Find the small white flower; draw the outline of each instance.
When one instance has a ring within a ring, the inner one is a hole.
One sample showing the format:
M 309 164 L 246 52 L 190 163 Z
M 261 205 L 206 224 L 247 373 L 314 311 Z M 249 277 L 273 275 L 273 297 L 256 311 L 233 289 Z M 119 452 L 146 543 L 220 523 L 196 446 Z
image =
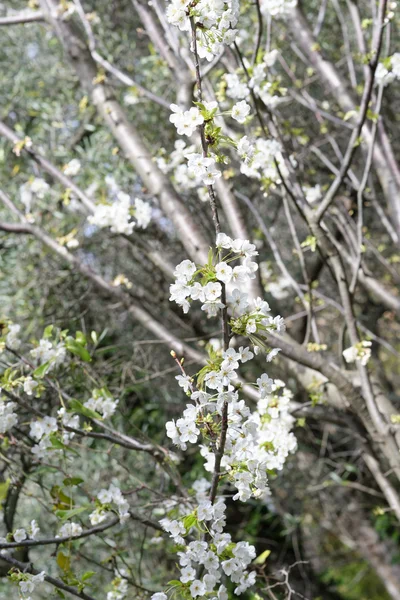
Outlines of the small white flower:
M 240 123 L 244 123 L 246 119 L 250 112 L 250 105 L 244 100 L 242 100 L 234 105 L 232 109 L 231 114 L 232 118 L 239 122 Z
M 194 580 L 190 587 L 190 592 L 193 598 L 195 598 L 198 596 L 202 596 L 204 595 L 206 591 L 206 587 L 204 583 L 203 582 L 199 580 Z
M 75 176 L 80 171 L 81 165 L 80 161 L 77 159 L 72 159 L 66 166 L 65 164 L 64 171 L 65 175 L 70 176 Z
M 367 364 L 371 356 L 371 347 L 372 343 L 369 341 L 362 341 L 357 344 L 346 349 L 342 353 L 347 363 L 359 361 L 364 367 Z
M 216 276 L 219 281 L 221 281 L 226 284 L 230 282 L 232 275 L 233 270 L 231 266 L 226 263 L 227 262 L 221 261 L 223 262 L 218 263 L 215 268 L 216 272 Z
M 24 392 L 28 395 L 31 396 L 38 385 L 38 383 L 30 376 L 29 376 L 25 378 L 23 385 Z
M 16 542 L 20 542 L 26 539 L 27 538 L 27 534 L 25 530 L 26 529 L 21 528 L 19 529 L 18 529 L 13 533 L 13 537 L 15 541 Z

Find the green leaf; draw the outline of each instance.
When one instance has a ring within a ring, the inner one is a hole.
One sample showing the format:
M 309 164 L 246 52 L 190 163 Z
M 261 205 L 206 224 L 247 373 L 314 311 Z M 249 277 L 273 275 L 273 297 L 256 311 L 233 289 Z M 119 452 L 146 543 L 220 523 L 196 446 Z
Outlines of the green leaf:
M 49 369 L 51 365 L 51 361 L 47 361 L 35 369 L 32 374 L 33 378 L 42 378 L 45 376 Z
M 78 485 L 81 483 L 85 482 L 84 481 L 82 478 L 76 477 L 68 477 L 63 480 L 63 484 L 68 487 Z
M 59 510 L 55 511 L 55 515 L 62 521 L 67 520 L 86 511 L 90 509 L 91 507 L 90 505 L 86 505 L 84 506 L 78 507 L 74 509 L 68 510 Z
M 83 582 L 89 579 L 95 575 L 96 573 L 93 571 L 86 571 L 82 576 L 82 582 Z
M 4 482 L 0 483 L 0 504 L 6 499 L 8 491 L 11 481 L 12 480 L 8 479 Z
M 57 559 L 56 560 L 58 565 L 62 570 L 66 572 L 70 571 L 70 557 L 64 554 L 63 552 L 59 551 L 57 555 Z
M 79 331 L 77 331 L 75 335 L 76 342 L 81 345 L 86 346 L 87 342 L 86 336 L 85 336 L 83 332 Z
M 101 415 L 95 411 L 84 406 L 82 403 L 75 399 L 72 399 L 69 404 L 69 409 L 74 412 L 81 414 L 89 418 L 97 419 L 101 419 Z
M 268 558 L 271 553 L 271 551 L 270 550 L 266 550 L 258 556 L 253 562 L 253 564 L 261 565 L 265 563 L 266 559 Z
M 197 519 L 195 515 L 193 514 L 189 514 L 191 515 L 187 515 L 183 520 L 183 524 L 186 530 L 188 530 L 192 527 L 196 525 L 197 521 Z
M 50 325 L 46 327 L 43 334 L 43 338 L 47 339 L 51 337 L 53 330 L 54 326 L 52 325 Z
M 65 508 L 69 509 L 74 506 L 74 501 L 72 498 L 65 494 L 61 487 L 55 484 L 50 491 L 51 496 L 54 500 L 57 505 L 57 508 L 61 509 L 65 509 Z
M 212 266 L 213 262 L 213 248 L 210 247 L 208 254 L 208 259 L 207 264 L 210 266 Z
M 166 584 L 169 585 L 177 586 L 181 586 L 183 585 L 181 581 L 177 580 L 171 580 Z
M 59 433 L 54 432 L 50 434 L 49 438 L 51 442 L 53 448 L 60 449 L 68 449 L 68 447 L 59 439 L 58 434 Z
M 65 344 L 68 351 L 82 359 L 85 362 L 89 362 L 91 361 L 91 357 L 88 351 L 79 343 L 75 340 L 70 337 L 66 339 L 66 344 Z

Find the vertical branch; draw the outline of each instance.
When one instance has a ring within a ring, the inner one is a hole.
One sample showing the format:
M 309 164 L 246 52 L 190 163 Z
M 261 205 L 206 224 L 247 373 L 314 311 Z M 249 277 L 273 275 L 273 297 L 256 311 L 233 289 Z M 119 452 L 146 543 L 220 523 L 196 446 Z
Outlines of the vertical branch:
M 220 476 L 220 471 L 221 463 L 224 452 L 228 427 L 228 402 L 224 400 L 221 419 L 221 430 L 219 440 L 215 452 L 215 462 L 210 493 L 210 499 L 213 504 L 217 493 Z M 202 102 L 202 83 L 199 58 L 197 49 L 196 26 L 193 17 L 190 18 L 191 28 L 192 50 L 194 54 L 194 58 L 198 96 L 199 101 Z M 229 346 L 229 333 L 228 316 L 226 304 L 226 289 L 225 284 L 222 284 L 222 290 L 221 299 L 224 306 L 221 311 L 221 315 L 223 336 L 223 345 L 225 351 Z M 213 185 L 207 186 L 215 231 L 216 237 L 221 231 L 220 223 L 215 194 Z M 200 134 L 203 156 L 207 158 L 208 152 L 208 146 L 205 133 L 205 123 L 200 126 Z M 222 258 L 221 253 L 219 253 L 219 258 Z

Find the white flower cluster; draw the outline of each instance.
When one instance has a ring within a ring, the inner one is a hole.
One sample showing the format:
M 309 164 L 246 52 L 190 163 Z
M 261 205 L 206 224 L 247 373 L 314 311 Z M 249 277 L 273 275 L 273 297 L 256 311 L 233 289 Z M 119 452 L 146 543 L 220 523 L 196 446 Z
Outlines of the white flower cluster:
M 73 159 L 67 163 L 64 167 L 64 171 L 65 175 L 69 176 L 73 176 L 77 175 L 81 168 L 81 164 L 79 160 L 77 159 Z
M 274 93 L 273 84 L 268 79 L 268 70 L 275 62 L 278 55 L 278 50 L 273 50 L 264 55 L 262 62 L 257 64 L 253 67 L 249 64 L 246 66 L 251 70 L 252 74 L 250 81 L 248 82 L 244 79 L 244 75 L 242 71 L 225 74 L 224 79 L 226 83 L 226 94 L 229 98 L 236 99 L 241 99 L 245 100 L 249 98 L 251 88 L 257 96 L 258 95 L 265 105 L 272 109 L 274 108 L 284 99 L 282 95 L 278 95 Z M 279 90 L 283 94 L 283 88 Z
M 84 406 L 88 408 L 101 414 L 103 418 L 109 418 L 114 414 L 118 404 L 119 400 L 114 400 L 112 397 L 98 394 L 94 396 L 84 403 Z
M 261 0 L 260 4 L 261 12 L 266 15 L 281 18 L 287 18 L 295 7 L 297 6 L 297 0 Z
M 171 104 L 170 108 L 173 114 L 171 114 L 169 119 L 175 126 L 179 135 L 187 135 L 189 138 L 194 132 L 198 126 L 204 124 L 204 117 L 201 113 L 198 107 L 192 107 L 188 110 L 184 111 L 177 104 Z
M 71 538 L 77 536 L 81 534 L 83 530 L 81 525 L 73 522 L 72 521 L 66 523 L 61 527 L 57 536 L 55 537 L 60 538 L 68 537 Z
M 126 573 L 125 569 L 120 569 L 119 572 L 115 571 L 115 577 L 112 583 L 113 589 L 107 593 L 107 600 L 123 600 L 128 592 L 128 582 L 125 577 Z
M 38 384 L 31 376 L 27 376 L 24 380 L 23 384 L 23 388 L 25 393 L 30 396 L 32 396 L 35 390 L 38 386 Z
M 37 540 L 37 536 L 40 532 L 40 529 L 36 521 L 37 520 L 32 520 L 28 529 L 20 528 L 14 531 L 13 536 L 14 541 L 18 543 L 23 541 L 27 539 L 28 537 L 33 540 Z
M 288 173 L 281 151 L 281 144 L 276 140 L 258 138 L 253 145 L 246 137 L 239 140 L 238 147 L 238 153 L 242 161 L 240 169 L 241 173 L 251 178 L 268 181 L 271 185 L 276 185 L 281 183 L 281 174 L 284 178 Z
M 200 27 L 196 27 L 197 48 L 199 57 L 204 58 L 210 61 L 223 50 L 223 44 L 229 45 L 233 43 L 237 34 L 237 30 L 233 29 L 237 24 L 239 12 L 239 0 L 200 0 L 197 2 L 191 2 L 191 0 L 172 0 L 167 10 L 167 18 L 170 23 L 177 27 L 182 31 L 191 31 L 190 18 Z
M 41 338 L 39 342 L 38 346 L 30 351 L 31 356 L 37 364 L 51 363 L 48 370 L 50 370 L 64 363 L 66 359 L 66 350 L 65 345 L 61 342 L 56 344 L 47 339 Z
M 164 156 L 162 156 L 157 158 L 157 166 L 165 173 L 173 172 L 174 182 L 177 188 L 182 191 L 198 187 L 202 182 L 191 172 L 189 173 L 187 162 L 187 154 L 194 154 L 197 148 L 193 145 L 187 146 L 185 141 L 179 139 L 175 141 L 174 148 L 175 148 L 168 156 L 168 162 Z
M 249 98 L 250 92 L 249 88 L 246 82 L 242 81 L 238 73 L 230 73 L 224 74 L 224 78 L 227 86 L 226 93 L 229 98 L 236 99 L 244 99 Z
M 50 437 L 50 435 L 58 430 L 57 421 L 55 417 L 46 416 L 40 420 L 32 421 L 30 425 L 30 436 L 40 443 L 32 447 L 32 453 L 39 459 L 43 459 L 49 456 L 49 451 L 52 447 L 52 443 Z
M 262 62 L 255 65 L 252 72 L 252 76 L 249 82 L 249 86 L 260 98 L 265 105 L 272 109 L 273 109 L 284 100 L 284 96 L 275 94 L 272 83 L 268 81 L 268 69 L 273 66 L 279 53 L 276 49 L 264 54 Z M 283 88 L 279 88 L 282 95 L 284 92 Z
M 208 488 L 201 483 L 202 488 L 196 495 L 197 504 L 191 513 L 182 518 L 173 520 L 166 518 L 160 521 L 164 529 L 168 532 L 175 543 L 180 545 L 179 557 L 180 573 L 180 584 L 176 589 L 190 592 L 190 597 L 194 598 L 207 596 L 213 600 L 228 600 L 227 588 L 220 582 L 224 574 L 236 585 L 234 593 L 239 596 L 255 583 L 256 572 L 247 573 L 247 568 L 256 555 L 255 548 L 246 542 L 233 543 L 230 534 L 222 532 L 226 522 L 225 514 L 226 506 L 224 500 L 218 499 L 213 505 L 207 498 L 203 490 Z M 194 530 L 196 525 L 208 530 L 209 541 L 200 540 L 187 542 L 185 538 Z M 166 594 L 159 593 L 152 595 L 152 600 L 166 600 Z M 202 573 L 201 579 L 198 573 Z
M 238 392 L 233 391 L 232 383 L 237 377 L 239 362 L 245 362 L 252 359 L 254 355 L 249 348 L 241 347 L 237 353 L 232 347 L 222 354 L 222 360 L 218 371 L 209 371 L 204 378 L 204 391 L 195 391 L 191 393 L 191 398 L 196 404 L 188 404 L 180 419 L 166 423 L 167 436 L 184 451 L 187 447 L 187 443 L 196 443 L 201 432 L 206 436 L 212 432 L 213 417 L 221 417 L 224 403 L 228 401 L 228 428 L 224 455 L 220 465 L 238 491 L 234 498 L 246 501 L 252 496 L 259 497 L 268 494 L 267 470 L 281 470 L 287 457 L 296 447 L 296 440 L 291 430 L 294 420 L 288 413 L 288 406 L 292 395 L 281 380 L 271 380 L 265 373 L 257 379 L 257 385 L 260 395 L 257 411 L 251 413 L 244 400 L 240 399 Z M 205 469 L 212 473 L 215 463 L 215 454 L 208 446 L 202 445 L 201 453 L 206 460 Z M 192 384 L 188 377 L 178 376 L 179 384 L 187 391 Z M 208 394 L 207 389 L 217 391 Z
M 215 167 L 215 155 L 202 156 L 203 154 L 196 153 L 194 147 L 192 146 L 183 152 L 185 146 L 180 145 L 178 149 L 188 161 L 187 166 L 187 172 L 184 171 L 184 179 L 192 182 L 189 187 L 194 187 L 202 184 L 208 186 L 214 184 L 216 179 L 221 176 L 221 172 Z M 217 102 L 206 102 L 201 105 L 201 110 L 197 107 L 193 107 L 186 111 L 184 111 L 178 106 L 172 103 L 170 107 L 173 112 L 170 116 L 170 120 L 175 126 L 179 135 L 186 135 L 190 137 L 198 126 L 206 122 L 211 122 L 217 110 L 218 106 Z M 249 114 L 243 107 L 238 107 L 234 117 L 238 120 L 242 118 L 244 113 Z M 178 153 L 175 158 L 181 158 Z
M 322 197 L 322 190 L 320 185 L 317 185 L 312 187 L 308 186 L 303 186 L 303 189 L 305 196 L 307 202 L 312 205 L 317 203 Z
M 386 86 L 396 80 L 400 79 L 400 52 L 399 52 L 392 55 L 392 56 L 385 60 L 385 63 L 379 63 L 376 70 L 375 75 L 375 85 L 381 85 Z
M 17 404 L 13 402 L 6 402 L 0 398 L 0 433 L 3 434 L 8 431 L 18 423 L 18 418 L 14 411 L 17 407 Z
M 31 422 L 30 427 L 30 436 L 38 442 L 31 450 L 37 459 L 48 459 L 55 452 L 61 451 L 54 447 L 51 438 L 51 434 L 55 433 L 59 430 L 56 417 L 46 416 L 44 418 Z M 74 428 L 79 428 L 79 416 L 68 413 L 64 407 L 58 410 L 57 414 L 62 425 Z M 75 435 L 74 432 L 63 430 L 61 440 L 64 445 L 68 445 Z
M 362 341 L 357 344 L 346 349 L 342 353 L 344 358 L 347 363 L 359 362 L 364 366 L 367 364 L 371 356 L 371 341 Z
M 8 326 L 8 332 L 6 338 L 6 344 L 11 350 L 16 351 L 20 348 L 21 344 L 21 340 L 19 339 L 18 335 L 22 327 L 18 324 L 12 324 Z
M 198 300 L 203 303 L 201 309 L 206 312 L 209 317 L 216 315 L 220 309 L 224 307 L 221 301 L 222 290 L 221 281 L 225 284 L 241 282 L 254 278 L 258 265 L 250 259 L 258 254 L 255 245 L 246 240 L 233 240 L 224 234 L 219 234 L 217 238 L 217 249 L 223 248 L 231 250 L 217 265 L 208 264 L 204 267 L 198 267 L 192 262 L 186 259 L 177 266 L 174 272 L 176 279 L 175 283 L 170 285 L 170 301 L 175 301 L 187 313 L 190 307 L 190 301 Z M 196 280 L 197 276 L 201 278 L 205 275 L 208 280 L 204 285 Z M 242 264 L 233 267 L 228 263 L 242 259 Z
M 195 153 L 187 154 L 188 164 L 188 175 L 197 181 L 201 181 L 204 185 L 208 186 L 213 185 L 218 178 L 221 177 L 221 173 L 215 166 L 215 158 L 211 156 L 205 157 L 201 154 Z
M 205 460 L 205 470 L 214 473 L 219 444 L 223 443 L 223 452 L 219 468 L 222 478 L 237 490 L 232 499 L 246 501 L 252 497 L 259 498 L 269 495 L 268 472 L 282 469 L 288 455 L 296 449 L 297 441 L 291 430 L 295 419 L 289 414 L 289 404 L 292 396 L 282 381 L 272 379 L 265 373 L 260 376 L 255 384 L 260 396 L 256 410 L 252 412 L 235 388 L 240 364 L 251 360 L 265 344 L 262 339 L 270 330 L 285 331 L 282 317 L 271 317 L 269 304 L 260 298 L 249 302 L 248 295 L 235 286 L 253 277 L 258 265 L 251 260 L 257 253 L 255 246 L 246 240 L 233 240 L 225 234 L 219 233 L 216 240 L 217 265 L 212 250 L 206 265 L 200 267 L 188 260 L 182 261 L 175 269 L 176 282 L 170 286 L 171 299 L 188 311 L 192 300 L 200 300 L 203 304 L 202 309 L 212 316 L 225 306 L 221 302 L 223 286 L 231 287 L 227 297 L 232 332 L 249 337 L 253 344 L 253 351 L 248 347 L 221 349 L 213 344 L 209 352 L 210 359 L 197 375 L 197 381 L 184 373 L 176 377 L 179 385 L 194 403 L 187 404 L 181 417 L 166 424 L 167 436 L 184 451 L 189 443 L 196 443 L 202 435 L 201 453 Z M 230 535 L 223 530 L 226 524 L 224 500 L 220 497 L 209 496 L 211 484 L 202 478 L 193 484 L 196 495 L 196 505 L 189 514 L 182 514 L 182 507 L 176 510 L 175 518 L 163 518 L 160 523 L 179 547 L 180 580 L 172 584 L 172 596 L 179 590 L 182 597 L 206 597 L 212 600 L 228 600 L 228 592 L 221 578 L 226 577 L 236 584 L 234 595 L 240 595 L 255 583 L 256 571 L 247 572 L 248 566 L 255 557 L 255 549 L 246 542 L 233 543 Z M 167 594 L 159 592 L 152 596 L 152 600 L 167 600 Z M 280 350 L 274 349 L 267 354 L 268 363 Z M 196 532 L 208 533 L 193 541 Z M 231 266 L 236 260 L 242 260 L 243 264 Z M 224 426 L 224 442 L 221 441 Z
M 221 175 L 220 171 L 215 167 L 215 160 L 212 156 L 205 159 L 201 155 L 196 153 L 196 147 L 193 145 L 187 146 L 183 140 L 177 140 L 174 145 L 175 149 L 169 156 L 169 162 L 162 156 L 157 159 L 157 163 L 160 169 L 165 173 L 173 171 L 174 183 L 178 189 L 184 191 L 195 188 L 199 194 L 200 199 L 204 202 L 209 200 L 207 188 L 202 186 L 209 185 L 215 182 Z
M 26 598 L 26 600 L 30 600 L 28 595 L 32 594 L 37 586 L 37 584 L 43 582 L 45 579 L 45 572 L 43 571 L 35 575 L 27 573 L 22 573 L 22 572 L 18 574 L 19 584 L 19 590 L 23 598 Z
M 125 522 L 129 517 L 129 504 L 124 498 L 119 488 L 111 483 L 108 489 L 103 489 L 97 494 L 97 498 L 100 504 L 100 505 L 96 510 L 91 513 L 89 517 L 92 525 L 97 525 L 104 521 L 110 513 L 113 504 L 115 504 L 121 522 Z
M 94 214 L 88 217 L 88 222 L 100 228 L 110 227 L 110 229 L 113 233 L 124 234 L 131 234 L 135 226 L 143 229 L 147 228 L 151 220 L 152 210 L 150 204 L 139 198 L 135 198 L 134 203 L 134 209 L 131 205 L 130 196 L 122 191 L 119 191 L 115 200 L 110 204 L 100 204 L 96 205 Z M 136 221 L 131 220 L 132 218 L 131 213 L 133 212 Z
M 32 202 L 36 199 L 43 199 L 45 195 L 49 190 L 49 186 L 46 181 L 40 178 L 34 178 L 21 186 L 20 191 L 21 202 L 25 207 L 26 212 L 30 214 L 32 207 Z

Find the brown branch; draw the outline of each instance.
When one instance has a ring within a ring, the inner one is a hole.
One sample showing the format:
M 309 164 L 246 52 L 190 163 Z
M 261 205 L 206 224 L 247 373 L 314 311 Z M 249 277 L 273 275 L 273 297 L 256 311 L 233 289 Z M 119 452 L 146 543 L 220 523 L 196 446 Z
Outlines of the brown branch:
M 0 549 L 7 549 L 23 547 L 31 547 L 58 544 L 88 537 L 104 531 L 115 526 L 119 521 L 118 517 L 111 521 L 102 525 L 100 525 L 84 531 L 79 535 L 50 538 L 45 538 L 41 540 L 26 540 L 19 542 L 12 542 L 0 543 Z
M 69 593 L 83 600 L 96 600 L 95 598 L 89 595 L 84 592 L 80 592 L 75 588 L 71 586 L 64 584 L 63 582 L 48 575 L 44 575 L 44 580 L 59 589 Z M 36 575 L 40 573 L 40 571 L 36 569 L 29 563 L 24 563 L 19 561 L 7 554 L 1 554 L 1 560 L 9 564 L 18 569 L 22 572 L 31 574 Z
M 0 17 L 0 26 L 5 26 L 10 25 L 31 23 L 36 22 L 40 22 L 44 21 L 44 14 L 40 11 L 22 11 L 12 15 L 8 15 L 4 17 Z

